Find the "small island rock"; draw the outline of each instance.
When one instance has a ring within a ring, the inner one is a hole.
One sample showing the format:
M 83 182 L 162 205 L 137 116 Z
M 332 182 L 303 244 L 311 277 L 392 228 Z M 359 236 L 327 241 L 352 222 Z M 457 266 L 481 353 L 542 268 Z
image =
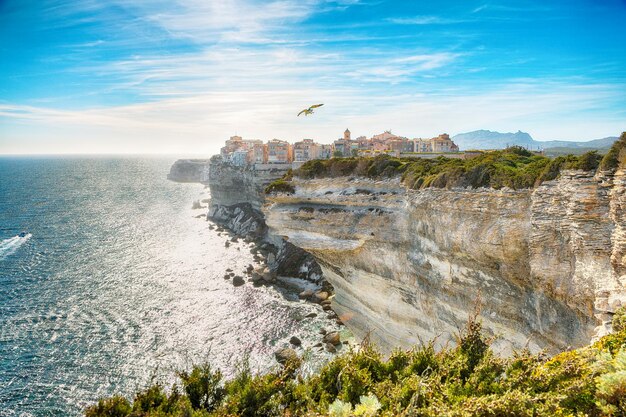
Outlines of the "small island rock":
M 300 293 L 299 294 L 299 298 L 302 299 L 307 299 L 313 295 L 313 291 L 309 289 L 307 290 L 305 290 Z
M 338 332 L 330 332 L 325 335 L 323 339 L 324 343 L 335 345 L 337 345 L 341 343 L 340 338 L 340 336 Z
M 301 341 L 298 337 L 294 336 L 290 338 L 290 343 L 295 346 L 301 346 L 302 342 Z
M 328 293 L 324 291 L 322 291 L 315 293 L 313 296 L 313 301 L 319 303 L 320 303 L 326 300 L 329 296 L 329 294 Z
M 297 354 L 295 350 L 291 348 L 283 348 L 275 352 L 275 357 L 278 363 L 283 364 L 283 365 L 287 362 L 291 360 L 297 360 L 299 359 Z

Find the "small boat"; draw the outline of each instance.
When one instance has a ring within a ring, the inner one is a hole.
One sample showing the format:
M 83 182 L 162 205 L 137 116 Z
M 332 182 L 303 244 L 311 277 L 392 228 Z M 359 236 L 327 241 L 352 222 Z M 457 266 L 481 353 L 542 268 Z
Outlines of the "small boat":
M 22 232 L 18 234 L 18 238 L 19 237 L 21 238 L 26 237 L 27 233 L 26 232 Z

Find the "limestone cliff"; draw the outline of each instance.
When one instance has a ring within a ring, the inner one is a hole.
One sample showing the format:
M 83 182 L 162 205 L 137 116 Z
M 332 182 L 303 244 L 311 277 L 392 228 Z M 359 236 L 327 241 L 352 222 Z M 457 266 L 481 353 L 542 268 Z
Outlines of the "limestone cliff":
M 181 159 L 174 162 L 166 179 L 177 182 L 204 182 L 206 179 L 206 174 L 208 170 L 209 161 L 205 159 Z
M 320 268 L 316 261 L 310 254 L 286 241 L 280 236 L 268 233 L 263 214 L 260 210 L 265 201 L 264 189 L 274 180 L 281 177 L 287 172 L 288 168 L 282 166 L 262 165 L 255 169 L 239 167 L 226 163 L 218 156 L 211 159 L 209 167 L 208 183 L 211 195 L 209 206 L 208 218 L 213 221 L 227 228 L 238 235 L 266 242 L 273 255 L 269 257 L 269 266 L 272 272 L 280 276 L 300 278 L 320 285 L 324 285 Z
M 358 177 L 305 180 L 294 178 L 295 193 L 270 196 L 263 210 L 270 234 L 284 236 L 288 241 L 312 254 L 335 289 L 334 308 L 358 337 L 368 335 L 386 350 L 398 346 L 406 347 L 435 338 L 438 345 L 453 341 L 455 334 L 478 304 L 483 326 L 496 337 L 495 347 L 505 355 L 515 348 L 553 351 L 586 344 L 593 337 L 606 331 L 611 313 L 626 300 L 626 222 L 624 214 L 626 174 L 620 171 L 612 175 L 567 170 L 557 179 L 530 190 L 456 189 L 409 190 L 396 179 L 376 181 Z
M 230 206 L 238 204 L 248 203 L 255 209 L 259 210 L 265 201 L 264 189 L 273 181 L 283 176 L 291 166 L 279 165 L 256 165 L 253 167 L 238 167 L 222 161 L 221 156 L 215 156 L 210 160 L 208 172 L 208 183 L 210 187 L 212 200 L 210 206 L 210 213 L 220 206 Z

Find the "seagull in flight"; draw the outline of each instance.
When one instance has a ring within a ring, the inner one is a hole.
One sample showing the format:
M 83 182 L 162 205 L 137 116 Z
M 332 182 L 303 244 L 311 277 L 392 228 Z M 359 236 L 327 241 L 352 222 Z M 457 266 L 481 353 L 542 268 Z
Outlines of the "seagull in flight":
M 302 110 L 299 114 L 298 112 L 298 117 L 303 114 L 306 116 L 307 116 L 314 113 L 314 109 L 322 106 L 325 104 L 316 104 L 311 106 L 307 109 Z

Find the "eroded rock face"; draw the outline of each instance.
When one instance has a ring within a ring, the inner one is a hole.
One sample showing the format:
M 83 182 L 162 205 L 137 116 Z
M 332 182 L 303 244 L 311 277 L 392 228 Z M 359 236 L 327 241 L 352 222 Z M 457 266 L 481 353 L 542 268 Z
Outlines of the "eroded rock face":
M 214 156 L 210 162 L 208 172 L 208 183 L 210 187 L 211 195 L 210 209 L 214 209 L 215 205 L 224 206 L 229 206 L 246 203 L 251 205 L 255 209 L 260 209 L 264 201 L 264 189 L 273 181 L 283 176 L 288 170 L 281 166 L 274 169 L 270 168 L 257 170 L 252 167 L 245 168 L 233 166 L 227 163 L 222 162 L 220 156 Z
M 316 284 L 323 284 L 321 269 L 314 258 L 304 250 L 286 241 L 280 236 L 269 234 L 263 214 L 260 210 L 265 201 L 264 190 L 268 184 L 284 175 L 286 169 L 270 169 L 258 170 L 236 167 L 222 162 L 219 157 L 213 157 L 209 166 L 209 174 L 208 183 L 210 188 L 211 196 L 207 218 L 227 228 L 238 236 L 251 238 L 259 242 L 263 241 L 269 245 L 272 250 L 268 257 L 268 265 L 272 273 L 280 276 L 301 278 Z
M 255 239 L 261 239 L 266 235 L 267 230 L 262 213 L 256 209 L 254 209 L 250 203 L 242 203 L 231 205 L 223 205 L 212 203 L 209 210 L 208 217 L 217 223 L 229 229 L 239 236 L 243 237 L 247 237 Z
M 400 346 L 407 347 L 433 338 L 439 346 L 454 340 L 454 336 L 478 305 L 483 326 L 497 338 L 494 347 L 504 354 L 522 348 L 553 351 L 586 344 L 594 336 L 606 331 L 611 313 L 626 297 L 623 278 L 626 253 L 624 175 L 619 172 L 609 178 L 571 170 L 533 190 L 446 189 L 407 190 L 398 180 L 374 181 L 362 178 L 295 180 L 296 194 L 271 196 L 263 211 L 271 234 L 286 236 L 289 242 L 313 254 L 336 291 L 333 307 L 345 324 L 360 337 L 367 335 L 385 350 Z
M 203 159 L 182 159 L 176 161 L 172 166 L 167 177 L 169 180 L 177 182 L 204 182 L 206 179 L 206 172 L 208 174 L 209 160 Z

